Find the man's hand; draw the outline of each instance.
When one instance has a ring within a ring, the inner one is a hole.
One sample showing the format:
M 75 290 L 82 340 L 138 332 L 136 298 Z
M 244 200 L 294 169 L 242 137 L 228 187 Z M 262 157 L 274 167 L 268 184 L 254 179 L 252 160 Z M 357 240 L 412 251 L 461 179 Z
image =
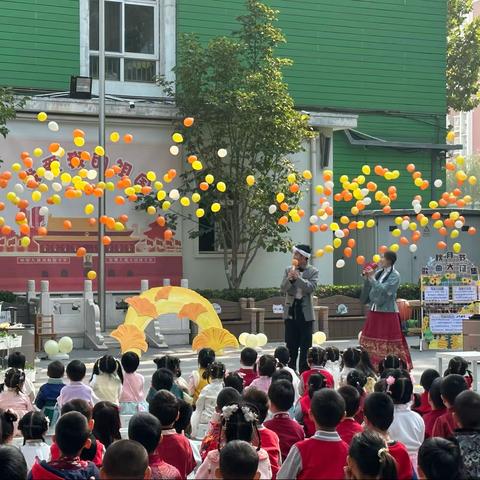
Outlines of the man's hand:
M 288 279 L 292 282 L 293 282 L 299 278 L 299 274 L 298 270 L 294 269 L 290 269 L 290 270 L 288 273 Z

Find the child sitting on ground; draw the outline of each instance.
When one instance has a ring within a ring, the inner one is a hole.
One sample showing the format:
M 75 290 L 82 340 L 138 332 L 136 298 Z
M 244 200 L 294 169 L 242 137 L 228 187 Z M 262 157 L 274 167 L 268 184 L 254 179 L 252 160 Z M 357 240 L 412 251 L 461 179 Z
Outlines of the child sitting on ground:
M 385 393 L 375 392 L 366 398 L 364 409 L 365 418 L 364 423 L 365 430 L 374 431 L 384 439 L 387 444 L 389 452 L 397 462 L 397 476 L 398 480 L 410 480 L 415 477 L 414 467 L 411 460 L 406 446 L 402 443 L 391 439 L 388 433 L 388 431 L 394 419 L 394 404 L 389 395 Z
M 15 412 L 19 419 L 23 417 L 28 412 L 33 410 L 33 406 L 28 396 L 24 393 L 25 375 L 24 371 L 16 368 L 9 368 L 5 374 L 5 389 L 0 395 L 0 408 L 4 410 L 10 409 Z
M 61 391 L 65 386 L 63 379 L 65 368 L 62 362 L 57 360 L 50 363 L 47 368 L 47 376 L 49 377 L 47 383 L 41 386 L 35 400 L 35 406 L 44 412 L 44 413 L 51 423 L 57 421 L 54 416 L 57 399 Z
M 121 427 L 121 423 L 118 405 L 107 401 L 101 401 L 96 404 L 92 410 L 93 428 L 93 434 L 106 448 L 114 442 L 121 439 L 120 429 Z
M 169 391 L 175 395 L 172 391 L 174 384 L 174 376 L 170 369 L 164 368 L 158 368 L 152 375 L 151 385 L 147 395 L 146 402 L 150 403 L 156 393 L 160 390 L 165 390 Z
M 160 390 L 154 396 L 149 405 L 149 412 L 159 420 L 162 426 L 162 440 L 159 444 L 155 452 L 162 459 L 169 464 L 177 468 L 182 478 L 186 478 L 194 469 L 196 465 L 189 440 L 183 435 L 176 432 L 174 425 L 179 415 L 178 399 L 171 392 L 164 390 Z
M 42 412 L 28 412 L 20 421 L 18 427 L 19 431 L 22 433 L 24 440 L 23 444 L 20 448 L 27 464 L 28 470 L 30 470 L 35 462 L 36 457 L 41 461 L 49 459 L 50 453 L 50 447 L 46 444 L 44 438 L 49 428 L 48 420 Z
M 271 383 L 271 378 L 276 369 L 276 362 L 275 358 L 271 355 L 262 355 L 259 360 L 258 365 L 258 369 L 259 377 L 252 381 L 248 388 L 255 388 L 263 391 L 267 393 Z
M 219 362 L 212 362 L 204 373 L 204 375 L 208 383 L 201 391 L 196 403 L 196 408 L 192 416 L 191 422 L 192 428 L 192 437 L 199 440 L 203 439 L 207 430 L 211 418 L 214 413 L 217 402 L 217 396 L 223 388 L 223 378 L 225 374 L 225 365 Z
M 243 380 L 243 388 L 248 387 L 254 379 L 255 380 L 259 376 L 256 370 L 257 353 L 255 349 L 248 347 L 241 350 L 240 359 L 241 368 L 236 372 L 241 376 Z
M 26 362 L 26 356 L 22 353 L 18 351 L 10 353 L 7 359 L 7 368 L 15 368 L 25 372 Z M 25 381 L 23 391 L 29 398 L 33 404 L 35 397 L 35 388 L 33 383 L 25 374 Z
M 377 380 L 377 375 L 374 367 L 372 364 L 368 351 L 364 347 L 359 346 L 358 348 L 360 352 L 360 360 L 357 365 L 355 369 L 362 372 L 366 376 L 367 380 L 365 387 L 364 387 L 367 394 L 373 392 L 375 384 Z
M 354 387 L 358 392 L 360 396 L 360 403 L 359 408 L 355 416 L 356 421 L 361 424 L 363 421 L 363 407 L 364 403 L 367 393 L 365 389 L 368 380 L 366 375 L 360 370 L 354 369 L 349 372 L 347 376 L 346 381 L 347 385 Z
M 268 453 L 272 472 L 272 479 L 275 479 L 281 463 L 281 455 L 279 439 L 278 435 L 273 431 L 264 426 L 264 422 L 267 416 L 269 409 L 269 400 L 267 395 L 265 392 L 255 389 L 250 389 L 243 394 L 243 401 L 248 405 L 252 405 L 258 411 L 257 426 L 259 434 L 259 444 Z M 256 445 L 255 441 L 253 444 Z
M 337 432 L 345 443 L 350 446 L 353 436 L 356 434 L 363 431 L 361 424 L 357 422 L 354 418 L 360 407 L 360 395 L 357 389 L 349 384 L 338 389 L 338 393 L 341 395 L 345 402 L 346 407 L 345 412 L 345 416 L 337 427 Z
M 274 352 L 274 356 L 278 363 L 280 368 L 290 373 L 292 378 L 291 382 L 294 388 L 295 394 L 295 398 L 294 402 L 296 403 L 300 397 L 299 389 L 301 381 L 295 370 L 289 367 L 290 357 L 290 353 L 287 347 L 283 346 L 278 346 Z
M 423 415 L 423 419 L 425 424 L 425 438 L 429 438 L 432 436 L 434 424 L 439 417 L 446 413 L 447 410 L 443 402 L 441 394 L 442 378 L 438 376 L 432 383 L 429 388 L 428 397 L 429 402 L 431 410 Z
M 453 414 L 459 427 L 455 432 L 454 435 L 459 445 L 466 470 L 472 478 L 480 478 L 480 472 L 479 454 L 480 450 L 480 394 L 468 390 L 459 394 L 455 400 Z
M 145 400 L 144 389 L 144 376 L 137 372 L 140 361 L 139 357 L 136 353 L 128 351 L 124 353 L 121 358 L 121 363 L 123 370 L 123 381 L 122 388 L 119 400 L 120 402 L 120 411 L 122 415 L 132 415 L 140 411 L 144 411 L 148 410 L 148 405 Z
M 442 438 L 431 438 L 426 440 L 420 448 L 419 453 L 418 462 L 419 478 L 427 480 L 463 480 L 468 477 L 464 469 L 461 452 L 459 446 L 455 443 Z
M 247 442 L 252 445 L 255 439 L 254 434 L 259 434 L 256 425 L 257 413 L 249 406 L 241 403 L 224 407 L 222 413 L 222 435 L 224 435 L 226 445 L 233 440 L 242 440 Z M 197 470 L 195 479 L 215 479 L 220 460 L 221 450 L 212 450 L 208 454 L 201 466 Z M 268 453 L 259 446 L 257 449 L 257 454 L 259 461 L 258 469 L 261 479 L 272 479 L 272 473 Z
M 453 415 L 453 409 L 456 398 L 459 394 L 468 389 L 467 383 L 463 375 L 451 374 L 443 378 L 441 386 L 441 396 L 447 410 L 448 411 L 436 419 L 432 432 L 432 437 L 436 437 L 449 438 L 453 436 L 453 431 L 459 427 L 454 416 Z
M 223 407 L 234 404 L 238 404 L 242 398 L 237 390 L 231 387 L 225 387 L 220 392 L 217 397 L 215 412 L 210 421 L 207 432 L 202 441 L 200 449 L 200 453 L 202 461 L 205 459 L 209 451 L 219 448 L 221 431 L 222 431 L 222 417 L 221 415 Z
M 428 413 L 431 412 L 431 408 L 429 400 L 429 391 L 434 380 L 440 377 L 440 374 L 434 369 L 426 369 L 422 374 L 420 380 L 420 384 L 424 390 L 419 399 L 419 406 L 412 409 L 418 413 L 423 416 Z
M 343 386 L 347 384 L 346 381 L 348 373 L 352 370 L 356 368 L 356 367 L 360 361 L 361 357 L 361 353 L 359 349 L 354 347 L 349 347 L 343 352 L 342 356 L 340 376 L 340 382 L 339 386 Z
M 215 352 L 210 348 L 202 348 L 198 353 L 198 370 L 192 372 L 188 380 L 189 393 L 193 400 L 193 404 L 195 405 L 199 395 L 201 391 L 208 383 L 206 379 L 204 378 L 204 374 L 209 365 L 215 361 Z
M 6 410 L 0 409 L 0 445 L 10 444 L 13 439 L 15 431 L 15 425 L 18 420 L 18 416 L 16 414 L 13 410 Z
M 92 432 L 94 426 L 94 422 L 92 418 L 92 406 L 84 400 L 79 399 L 75 400 L 71 400 L 62 406 L 61 415 L 71 412 L 77 412 L 83 415 L 87 421 L 90 432 L 89 438 L 90 440 L 90 446 L 83 449 L 80 455 L 81 460 L 93 462 L 97 467 L 101 467 L 103 458 L 105 451 L 105 447 L 100 440 L 96 439 Z M 60 458 L 61 454 L 58 446 L 54 440 L 50 448 L 50 457 L 52 461 Z
M 26 480 L 28 475 L 27 465 L 23 456 L 19 449 L 11 445 L 0 445 L 0 479 L 17 480 Z
M 96 466 L 91 462 L 84 461 L 80 459 L 80 455 L 83 448 L 90 446 L 90 432 L 86 418 L 81 414 L 77 412 L 69 412 L 59 418 L 55 430 L 55 439 L 61 453 L 59 459 L 48 462 L 44 461 L 37 461 L 32 467 L 29 478 L 31 480 L 43 480 L 47 478 L 70 479 L 72 478 L 90 480 L 93 476 L 94 480 L 99 478 L 99 472 Z
M 82 382 L 86 374 L 86 367 L 84 363 L 78 360 L 73 360 L 66 366 L 66 372 L 67 376 L 70 381 L 61 391 L 59 396 L 57 399 L 57 404 L 60 409 L 68 402 L 71 400 L 82 399 L 89 403 L 93 409 L 93 406 L 98 400 L 90 386 L 86 385 Z
M 294 399 L 295 395 L 293 385 L 287 380 L 277 380 L 272 382 L 268 394 L 270 402 L 270 410 L 273 415 L 272 419 L 265 422 L 264 426 L 278 435 L 282 459 L 286 458 L 292 446 L 297 442 L 304 440 L 305 436 L 302 426 L 296 421 L 291 419 L 288 412 L 292 407 L 294 403 Z
M 173 374 L 174 378 L 174 383 L 172 387 L 171 392 L 180 400 L 184 400 L 191 404 L 193 400 L 189 394 L 189 390 L 188 383 L 182 378 L 181 373 L 182 375 L 180 364 L 181 362 L 179 358 L 174 356 L 166 355 L 159 358 L 154 359 L 154 362 L 157 366 L 157 368 L 166 368 L 170 370 Z
M 109 447 L 106 452 L 102 469 L 101 470 L 101 480 L 149 480 L 152 478 L 147 451 L 141 444 L 135 441 L 123 439 L 116 442 Z
M 380 479 L 397 479 L 397 465 L 395 460 L 390 454 L 384 439 L 379 435 L 372 431 L 366 431 L 357 435 L 353 439 L 349 449 L 349 454 L 347 460 L 347 466 L 345 470 L 345 480 L 351 480 L 371 478 Z
M 307 361 L 309 366 L 309 370 L 304 371 L 301 375 L 301 380 L 299 390 L 300 395 L 304 395 L 308 390 L 308 380 L 311 375 L 315 373 L 319 373 L 324 376 L 326 383 L 326 388 L 334 388 L 334 383 L 333 376 L 324 367 L 325 362 L 326 358 L 325 350 L 323 348 L 316 346 L 309 348 L 307 355 Z
M 320 390 L 326 388 L 326 381 L 324 376 L 318 372 L 309 377 L 308 382 L 308 393 L 301 398 L 295 407 L 295 412 L 294 416 L 298 423 L 303 425 L 306 439 L 312 436 L 315 434 L 315 424 L 313 419 L 310 414 L 311 406 L 311 400 L 315 392 Z
M 381 378 L 386 378 L 386 372 L 390 370 L 407 370 L 406 363 L 398 356 L 393 354 L 389 354 L 379 363 L 378 370 Z
M 335 480 L 344 480 L 344 467 L 347 461 L 348 447 L 335 430 L 345 414 L 345 402 L 338 392 L 327 388 L 314 393 L 311 403 L 311 414 L 315 424 L 316 434 L 312 437 L 297 443 L 292 447 L 276 478 L 280 480 L 285 479 L 308 478 Z
M 392 370 L 385 381 L 386 393 L 392 398 L 394 405 L 394 418 L 388 432 L 392 439 L 403 443 L 407 449 L 413 465 L 417 464 L 418 449 L 423 442 L 425 437 L 425 425 L 421 416 L 410 409 L 413 393 L 413 384 L 409 372 L 405 370 Z
M 119 405 L 120 396 L 122 391 L 123 375 L 120 362 L 110 355 L 105 355 L 96 361 L 93 368 L 93 372 L 90 381 L 90 385 L 98 399 L 102 401 L 107 401 Z
M 226 480 L 259 480 L 260 474 L 258 471 L 259 459 L 258 455 L 254 448 L 247 442 L 240 440 L 233 440 L 224 446 L 220 452 L 220 457 L 219 468 L 216 472 L 216 478 Z
M 334 385 L 339 386 L 340 384 L 340 352 L 338 348 L 334 346 L 329 346 L 325 348 L 325 356 L 326 360 L 324 369 L 332 374 L 334 381 Z
M 128 427 L 128 433 L 129 439 L 139 442 L 146 450 L 149 456 L 149 464 L 152 476 L 152 480 L 181 480 L 180 473 L 177 468 L 165 462 L 155 451 L 161 440 L 162 427 L 159 420 L 151 414 L 146 412 L 134 415 L 130 420 Z
M 231 387 L 235 389 L 240 394 L 242 394 L 244 389 L 243 380 L 241 376 L 236 372 L 230 372 L 225 375 L 224 380 L 224 387 Z
M 464 377 L 466 382 L 469 389 L 472 387 L 473 379 L 472 373 L 468 368 L 468 363 L 463 357 L 459 356 L 454 356 L 456 357 L 451 358 L 449 362 L 448 366 L 444 373 L 444 377 L 445 377 L 451 374 L 456 374 L 460 375 Z

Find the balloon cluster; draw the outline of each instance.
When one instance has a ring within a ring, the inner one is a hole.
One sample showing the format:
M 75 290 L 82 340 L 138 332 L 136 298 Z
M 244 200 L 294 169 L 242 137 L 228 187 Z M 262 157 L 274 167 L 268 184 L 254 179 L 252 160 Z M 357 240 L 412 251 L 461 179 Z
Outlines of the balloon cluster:
M 238 340 L 241 345 L 252 348 L 262 347 L 266 345 L 268 341 L 267 336 L 263 333 L 254 334 L 246 332 L 242 332 L 239 337 Z
M 51 339 L 46 341 L 44 345 L 44 350 L 46 354 L 50 357 L 60 354 L 69 354 L 73 349 L 73 341 L 71 337 L 65 336 L 56 341 Z

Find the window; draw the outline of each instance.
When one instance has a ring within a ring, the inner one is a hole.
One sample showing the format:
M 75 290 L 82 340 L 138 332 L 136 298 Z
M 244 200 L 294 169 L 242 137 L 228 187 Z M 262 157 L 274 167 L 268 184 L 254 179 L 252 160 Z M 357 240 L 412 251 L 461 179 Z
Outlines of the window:
M 106 80 L 124 82 L 149 83 L 155 83 L 155 78 L 159 73 L 159 29 L 157 0 L 107 0 L 105 4 L 105 20 Z M 90 75 L 94 78 L 98 78 L 99 62 L 98 58 L 99 38 L 98 24 L 99 6 L 98 0 L 89 0 L 89 63 Z

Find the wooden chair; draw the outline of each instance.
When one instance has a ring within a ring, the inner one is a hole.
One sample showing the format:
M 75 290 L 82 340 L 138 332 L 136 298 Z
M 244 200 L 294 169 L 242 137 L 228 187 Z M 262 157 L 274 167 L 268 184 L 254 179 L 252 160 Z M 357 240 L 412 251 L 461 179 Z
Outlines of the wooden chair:
M 42 350 L 44 338 L 49 339 L 55 339 L 56 337 L 54 325 L 54 315 L 43 315 L 37 314 L 35 322 L 35 337 L 34 341 L 35 345 L 35 351 L 38 352 Z

